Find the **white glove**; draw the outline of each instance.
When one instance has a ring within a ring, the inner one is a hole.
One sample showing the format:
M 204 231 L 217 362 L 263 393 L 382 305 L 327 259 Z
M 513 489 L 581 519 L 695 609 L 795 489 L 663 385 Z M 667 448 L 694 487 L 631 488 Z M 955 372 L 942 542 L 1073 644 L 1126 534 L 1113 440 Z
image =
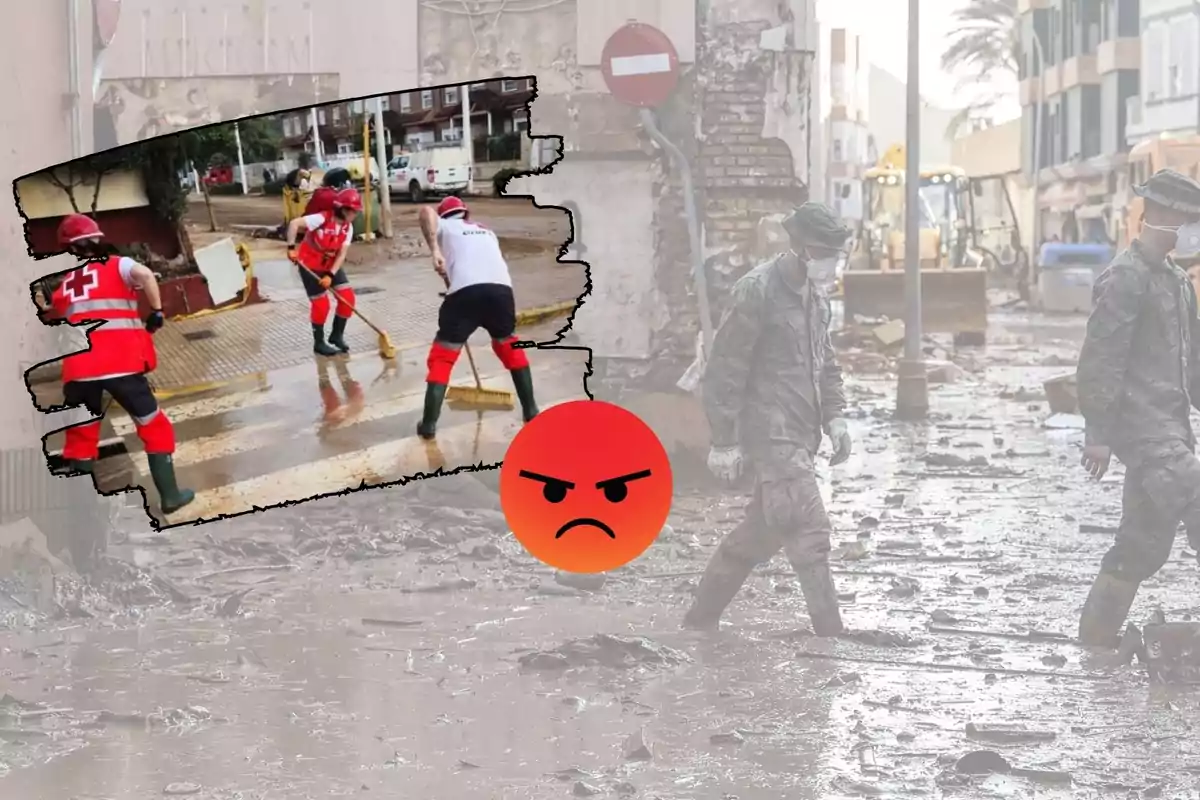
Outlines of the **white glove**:
M 707 462 L 707 466 L 712 474 L 723 481 L 731 483 L 737 480 L 742 473 L 743 465 L 743 455 L 740 447 L 735 446 L 731 447 L 711 447 Z
M 830 437 L 833 450 L 830 460 L 830 465 L 834 466 L 844 463 L 852 453 L 852 441 L 846 421 L 841 418 L 835 418 L 828 423 L 828 433 Z

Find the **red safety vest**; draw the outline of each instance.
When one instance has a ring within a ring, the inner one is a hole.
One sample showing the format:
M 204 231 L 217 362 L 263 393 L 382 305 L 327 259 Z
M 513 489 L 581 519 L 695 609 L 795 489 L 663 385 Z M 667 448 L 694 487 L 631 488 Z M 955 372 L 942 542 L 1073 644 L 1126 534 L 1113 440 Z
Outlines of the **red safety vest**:
M 120 274 L 120 256 L 112 256 L 105 260 L 86 263 L 70 273 L 53 293 L 52 305 L 70 324 L 83 324 L 104 321 L 103 325 L 88 333 L 89 350 L 66 356 L 63 360 L 62 380 L 66 382 L 129 374 L 141 374 L 155 370 L 157 361 L 153 340 L 139 316 L 137 291 L 125 283 Z
M 352 225 L 341 222 L 335 218 L 332 212 L 324 212 L 325 222 L 316 229 L 308 231 L 298 247 L 297 257 L 302 265 L 315 272 L 328 272 L 348 239 L 352 234 Z

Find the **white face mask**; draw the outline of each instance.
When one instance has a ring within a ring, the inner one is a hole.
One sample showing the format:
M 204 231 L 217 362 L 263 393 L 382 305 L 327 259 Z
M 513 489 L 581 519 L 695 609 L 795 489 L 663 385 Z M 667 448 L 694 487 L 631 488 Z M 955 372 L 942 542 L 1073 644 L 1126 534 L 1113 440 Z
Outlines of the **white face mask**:
M 834 256 L 820 259 L 816 259 L 808 262 L 807 274 L 810 279 L 818 283 L 830 282 L 836 278 L 837 268 L 840 261 L 840 257 Z
M 1178 227 L 1177 242 L 1174 250 L 1175 256 L 1190 257 L 1200 254 L 1200 223 L 1192 223 Z

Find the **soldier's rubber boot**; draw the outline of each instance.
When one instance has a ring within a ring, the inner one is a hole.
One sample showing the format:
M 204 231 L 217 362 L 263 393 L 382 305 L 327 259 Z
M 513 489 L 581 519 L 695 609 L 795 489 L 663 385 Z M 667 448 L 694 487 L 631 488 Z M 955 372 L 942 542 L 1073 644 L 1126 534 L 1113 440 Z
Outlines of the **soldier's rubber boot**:
M 1078 640 L 1084 646 L 1116 648 L 1119 644 L 1120 636 L 1140 585 L 1102 571 L 1095 580 L 1083 607 L 1079 624 Z
M 682 627 L 689 630 L 714 632 L 719 629 L 720 618 L 752 572 L 755 565 L 742 563 L 728 557 L 719 548 L 708 565 L 697 589 L 693 603 L 683 618 Z
M 814 633 L 821 637 L 839 636 L 845 632 L 840 613 L 839 603 L 830 568 L 827 561 L 819 564 L 809 565 L 796 570 L 813 628 Z
M 349 353 L 350 349 L 344 338 L 345 330 L 348 322 L 348 318 L 335 316 L 328 339 L 328 344 L 341 353 Z
M 313 349 L 315 354 L 326 357 L 330 357 L 338 355 L 340 351 L 326 342 L 323 324 L 312 323 L 312 328 L 314 345 Z
M 512 380 L 521 406 L 524 421 L 529 423 L 539 412 L 534 393 L 531 369 L 527 367 L 511 370 Z
M 164 514 L 171 514 L 192 502 L 196 498 L 193 490 L 179 488 L 176 477 L 172 456 L 165 454 L 147 454 L 151 476 L 160 496 L 160 507 Z
M 417 433 L 422 439 L 431 440 L 435 438 L 437 424 L 447 390 L 448 384 L 427 383 L 424 404 L 423 417 L 417 427 Z

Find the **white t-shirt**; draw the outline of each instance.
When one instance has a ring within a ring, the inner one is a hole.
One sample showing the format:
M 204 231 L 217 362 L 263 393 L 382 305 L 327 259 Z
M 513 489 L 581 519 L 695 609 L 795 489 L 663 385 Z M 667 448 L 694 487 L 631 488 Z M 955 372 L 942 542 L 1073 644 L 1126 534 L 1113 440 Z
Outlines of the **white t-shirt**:
M 118 266 L 120 277 L 126 285 L 136 290 L 140 290 L 142 288 L 132 275 L 133 269 L 138 266 L 138 262 L 131 258 L 127 257 L 121 257 Z
M 438 222 L 437 240 L 446 261 L 446 269 L 450 284 L 448 295 L 472 285 L 487 284 L 512 285 L 510 273 L 494 232 L 460 217 L 440 218 Z

